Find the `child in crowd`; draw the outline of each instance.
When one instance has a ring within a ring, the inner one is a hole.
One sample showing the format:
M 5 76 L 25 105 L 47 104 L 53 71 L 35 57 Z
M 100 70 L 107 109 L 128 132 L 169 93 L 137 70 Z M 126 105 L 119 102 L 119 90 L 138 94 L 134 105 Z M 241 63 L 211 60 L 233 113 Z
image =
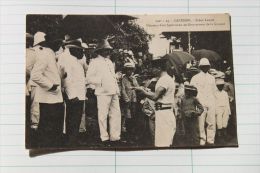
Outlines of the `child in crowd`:
M 200 145 L 199 130 L 198 120 L 198 116 L 200 116 L 204 110 L 203 111 L 203 107 L 196 97 L 197 95 L 197 88 L 191 85 L 185 85 L 185 95 L 182 100 L 181 103 L 181 112 L 184 120 L 185 134 L 186 141 L 185 144 L 193 146 L 198 146 Z
M 223 90 L 224 86 L 224 79 L 220 78 L 217 78 L 216 81 L 216 85 L 218 89 L 216 92 L 216 113 L 217 131 L 217 136 L 219 137 L 223 136 L 224 138 L 222 139 L 226 139 L 225 138 L 227 134 L 226 128 L 227 128 L 229 117 L 231 113 L 230 109 L 229 98 L 227 92 Z
M 150 134 L 151 136 L 151 140 L 153 144 L 155 140 L 155 102 L 152 100 L 146 97 L 142 102 L 143 106 L 142 105 L 142 110 L 146 116 L 147 115 L 149 117 L 148 121 Z M 153 92 L 155 92 L 155 86 L 158 80 L 158 78 L 152 78 L 152 79 L 148 81 L 145 85 L 145 87 L 149 90 Z
M 127 134 L 127 139 L 131 140 L 128 142 L 131 142 L 135 137 L 134 131 L 135 123 L 134 123 L 136 112 L 136 106 L 137 102 L 136 91 L 132 88 L 139 86 L 139 85 L 134 74 L 135 66 L 133 63 L 129 63 L 129 62 L 124 64 L 125 75 L 123 76 L 122 81 L 121 89 L 123 104 L 122 110 L 123 114 L 123 121 L 125 121 L 126 130 Z

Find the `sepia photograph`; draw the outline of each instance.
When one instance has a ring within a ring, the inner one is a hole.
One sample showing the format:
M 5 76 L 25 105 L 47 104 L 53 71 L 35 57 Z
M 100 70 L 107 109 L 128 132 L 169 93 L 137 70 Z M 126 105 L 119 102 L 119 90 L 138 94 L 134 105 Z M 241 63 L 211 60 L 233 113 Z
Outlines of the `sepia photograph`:
M 238 147 L 235 90 L 231 30 L 231 18 L 229 14 L 189 14 L 145 15 L 81 15 L 65 14 L 61 15 L 29 14 L 26 17 L 26 70 L 26 124 L 26 133 L 25 140 L 27 149 L 81 149 L 108 150 L 113 149 L 126 150 L 196 148 Z

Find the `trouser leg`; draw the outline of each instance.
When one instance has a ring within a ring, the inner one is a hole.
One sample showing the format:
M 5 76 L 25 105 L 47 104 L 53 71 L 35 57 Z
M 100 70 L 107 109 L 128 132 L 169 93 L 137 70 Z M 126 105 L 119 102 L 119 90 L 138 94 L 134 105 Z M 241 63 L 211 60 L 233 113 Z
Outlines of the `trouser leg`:
M 229 115 L 226 109 L 223 111 L 223 119 L 222 124 L 223 128 L 227 128 L 228 125 Z
M 121 110 L 121 114 L 122 118 L 121 125 L 122 132 L 126 132 L 126 114 L 127 114 L 126 110 L 127 108 L 125 103 L 121 102 L 120 104 Z
M 30 117 L 31 113 L 30 115 L 31 101 L 30 96 L 26 96 L 26 123 L 25 121 L 26 127 L 26 148 L 31 148 L 32 141 L 36 140 L 34 138 L 33 140 L 31 136 L 30 121 Z
M 185 117 L 184 119 L 185 133 L 185 143 L 187 144 L 191 144 L 192 146 L 192 134 L 193 136 L 192 132 L 193 134 L 192 129 L 192 122 L 190 117 Z
M 77 101 L 75 102 L 67 101 L 66 108 L 66 133 L 68 136 L 69 144 L 75 144 L 77 143 L 77 139 L 79 132 L 79 128 L 82 116 L 83 108 L 83 101 Z
M 109 135 L 107 129 L 107 122 L 109 109 L 111 102 L 112 96 L 97 96 L 97 100 L 98 114 L 98 121 L 100 133 L 100 137 L 102 141 L 110 140 L 109 139 Z
M 109 110 L 109 123 L 110 139 L 111 141 L 115 141 L 120 140 L 121 130 L 121 112 L 119 104 L 119 99 L 117 95 L 113 95 L 112 98 Z
M 40 103 L 40 118 L 38 130 L 39 132 L 39 147 L 43 147 L 47 146 L 48 147 L 59 146 L 61 143 L 63 129 L 64 107 L 63 103 L 48 104 L 46 103 Z
M 173 138 L 176 130 L 176 120 L 174 115 L 173 110 L 169 109 L 170 110 L 160 110 L 155 112 L 155 146 L 158 147 L 168 147 L 172 145 Z
M 79 132 L 86 132 L 86 114 L 85 110 L 86 106 L 85 99 L 83 102 L 83 109 L 81 121 L 80 126 Z
M 212 144 L 214 144 L 215 140 L 216 126 L 216 122 L 215 107 L 213 106 L 211 107 L 209 107 L 208 110 L 206 118 L 207 128 L 206 127 L 207 131 L 207 143 Z
M 205 121 L 207 113 L 207 109 L 208 108 L 204 107 L 204 111 L 198 118 L 199 133 L 200 137 L 200 145 L 204 145 L 206 144 L 206 140 L 205 125 Z
M 149 127 L 151 138 L 151 139 L 153 142 L 154 144 L 155 138 L 155 119 L 151 119 L 149 116 Z
M 216 121 L 217 129 L 222 129 L 223 127 L 223 113 L 224 113 L 223 109 L 219 108 L 216 108 Z
M 197 118 L 193 118 L 191 127 L 192 129 L 192 137 L 193 145 L 196 146 L 200 145 L 200 136 L 199 131 L 198 118 L 196 117 Z
M 35 101 L 35 96 L 37 88 L 34 86 L 32 87 L 31 88 L 31 111 L 30 109 L 31 115 L 31 128 L 37 129 L 38 128 L 40 112 L 39 103 Z

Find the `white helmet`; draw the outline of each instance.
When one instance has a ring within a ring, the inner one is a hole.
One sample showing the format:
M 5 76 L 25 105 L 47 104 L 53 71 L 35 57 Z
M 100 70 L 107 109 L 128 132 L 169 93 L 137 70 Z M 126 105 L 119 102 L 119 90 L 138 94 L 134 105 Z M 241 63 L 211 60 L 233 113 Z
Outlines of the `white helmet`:
M 206 58 L 201 58 L 199 64 L 199 66 L 204 66 L 209 65 L 210 66 L 209 60 Z
M 129 55 L 133 56 L 133 53 L 130 49 L 128 52 Z
M 34 37 L 34 41 L 33 46 L 35 46 L 42 42 L 46 41 L 45 38 L 46 34 L 42 32 L 38 32 L 36 33 L 35 33 Z

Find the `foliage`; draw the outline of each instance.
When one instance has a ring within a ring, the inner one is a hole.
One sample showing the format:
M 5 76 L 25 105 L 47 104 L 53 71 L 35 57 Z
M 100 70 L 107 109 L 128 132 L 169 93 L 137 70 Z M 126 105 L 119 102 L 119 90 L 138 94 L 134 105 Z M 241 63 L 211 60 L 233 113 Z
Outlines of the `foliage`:
M 62 15 L 27 15 L 26 18 L 26 32 L 27 32 L 34 35 L 37 31 L 39 31 L 47 33 L 55 34 L 59 32 L 61 35 L 61 28 L 60 28 L 62 20 Z
M 88 43 L 92 42 L 96 43 L 98 38 L 99 40 L 106 33 L 111 37 L 110 42 L 114 48 L 123 49 L 131 49 L 135 53 L 140 51 L 144 53 L 148 53 L 148 43 L 151 37 L 145 30 L 135 23 L 131 16 L 122 17 L 122 22 L 119 16 L 111 16 L 107 17 L 99 16 L 84 16 L 80 15 L 76 16 L 71 15 L 64 18 L 62 15 L 27 15 L 26 32 L 34 34 L 38 31 L 41 31 L 47 33 L 55 34 L 59 33 L 61 35 L 69 34 L 74 38 L 82 38 L 82 40 Z M 130 20 L 125 19 L 129 18 Z M 114 28 L 114 31 L 111 30 Z

